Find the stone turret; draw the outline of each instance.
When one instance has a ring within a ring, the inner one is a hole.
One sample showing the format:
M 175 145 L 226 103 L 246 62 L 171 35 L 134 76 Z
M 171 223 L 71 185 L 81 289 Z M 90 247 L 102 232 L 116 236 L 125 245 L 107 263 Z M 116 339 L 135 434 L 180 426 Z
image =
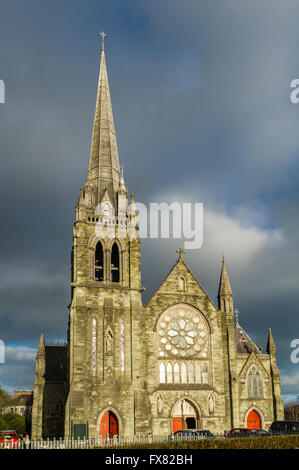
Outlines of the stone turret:
M 33 400 L 32 415 L 32 437 L 36 438 L 38 439 L 42 437 L 43 425 L 43 396 L 45 384 L 46 360 L 46 356 L 44 336 L 42 331 L 40 338 L 40 340 L 36 358 L 36 374 L 34 384 Z

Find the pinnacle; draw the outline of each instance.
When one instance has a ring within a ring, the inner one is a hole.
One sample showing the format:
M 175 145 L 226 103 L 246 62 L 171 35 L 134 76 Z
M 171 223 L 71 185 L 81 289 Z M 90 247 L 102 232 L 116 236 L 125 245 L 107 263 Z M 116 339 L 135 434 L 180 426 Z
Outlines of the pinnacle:
M 227 271 L 225 263 L 224 256 L 222 258 L 222 269 L 221 273 L 220 282 L 219 288 L 218 297 L 222 295 L 233 295 L 228 274 Z
M 276 345 L 275 345 L 271 330 L 271 328 L 269 328 L 269 332 L 268 337 L 267 347 L 266 349 L 267 353 L 274 352 L 276 351 Z

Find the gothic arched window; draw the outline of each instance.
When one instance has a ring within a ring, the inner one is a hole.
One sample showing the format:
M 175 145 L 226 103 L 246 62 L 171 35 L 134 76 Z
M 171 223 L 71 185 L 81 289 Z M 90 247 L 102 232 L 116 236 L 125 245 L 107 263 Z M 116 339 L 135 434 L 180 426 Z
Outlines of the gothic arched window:
M 160 317 L 157 324 L 157 334 L 156 338 L 157 344 L 158 364 L 158 377 L 160 374 L 160 383 L 166 383 L 161 381 L 160 364 L 165 363 L 165 380 L 167 384 L 196 384 L 209 384 L 209 376 L 208 371 L 210 359 L 209 348 L 209 330 L 204 316 L 198 311 L 192 307 L 184 304 L 178 304 L 168 308 Z
M 204 384 L 208 383 L 208 368 L 206 364 L 203 365 L 202 374 L 203 382 Z
M 165 377 L 166 379 L 165 374 L 166 376 L 165 371 L 166 373 L 165 369 L 165 365 L 166 364 L 162 363 L 160 365 L 160 371 L 159 369 L 160 377 L 160 383 L 165 383 Z
M 97 322 L 95 318 L 92 321 L 92 370 L 95 371 L 97 367 Z
M 119 282 L 120 278 L 120 274 L 119 269 L 120 268 L 119 251 L 118 247 L 116 243 L 114 243 L 111 252 L 111 281 L 114 282 Z
M 174 383 L 180 383 L 180 369 L 178 363 L 175 363 L 174 368 Z
M 189 383 L 194 383 L 194 368 L 192 363 L 190 361 L 188 364 L 188 379 Z
M 186 283 L 185 278 L 181 276 L 180 278 L 179 276 L 178 283 L 178 290 L 183 292 L 186 291 Z
M 167 383 L 172 383 L 173 378 L 172 377 L 172 367 L 171 363 L 168 363 L 167 368 Z
M 195 381 L 197 384 L 201 383 L 201 377 L 200 368 L 200 364 L 198 363 L 196 364 L 195 377 Z
M 98 281 L 103 281 L 104 273 L 103 253 L 103 248 L 101 242 L 99 241 L 96 246 L 95 255 L 95 280 Z
M 123 319 L 120 324 L 120 346 L 121 372 L 124 372 L 125 370 L 125 329 Z
M 181 382 L 183 383 L 187 383 L 187 368 L 185 363 L 182 363 L 181 368 Z
M 248 397 L 255 398 L 262 398 L 264 395 L 263 386 L 263 382 L 262 377 L 259 371 L 253 366 L 250 370 L 247 377 L 247 393 Z

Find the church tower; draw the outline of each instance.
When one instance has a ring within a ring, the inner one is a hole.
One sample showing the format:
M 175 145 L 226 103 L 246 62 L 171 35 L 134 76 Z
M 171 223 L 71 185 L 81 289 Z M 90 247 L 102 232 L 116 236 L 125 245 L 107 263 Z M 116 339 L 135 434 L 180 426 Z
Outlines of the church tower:
M 134 434 L 136 430 L 136 414 L 142 416 L 147 406 L 142 399 L 142 391 L 144 387 L 144 368 L 142 354 L 142 330 L 140 252 L 140 241 L 138 227 L 138 215 L 134 201 L 128 206 L 128 195 L 123 172 L 120 168 L 105 57 L 103 31 L 102 36 L 103 42 L 88 173 L 84 187 L 80 189 L 75 215 L 76 215 L 73 233 L 72 268 L 72 298 L 70 308 L 68 340 L 69 340 L 69 394 L 66 407 L 65 426 L 65 437 L 104 435 L 108 433 Z

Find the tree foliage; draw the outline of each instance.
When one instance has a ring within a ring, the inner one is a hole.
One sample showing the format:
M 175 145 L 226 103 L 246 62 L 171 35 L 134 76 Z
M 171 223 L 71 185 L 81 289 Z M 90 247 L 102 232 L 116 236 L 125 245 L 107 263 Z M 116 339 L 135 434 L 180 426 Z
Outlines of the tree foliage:
M 25 434 L 26 427 L 25 418 L 25 417 L 15 413 L 9 413 L 5 415 L 4 414 L 2 420 L 3 418 L 4 423 L 6 423 L 6 427 L 2 428 L 2 429 L 6 429 L 15 430 L 18 435 L 21 434 Z
M 0 418 L 3 418 L 3 416 L 6 412 L 7 407 L 11 404 L 13 399 L 11 395 L 0 386 Z

